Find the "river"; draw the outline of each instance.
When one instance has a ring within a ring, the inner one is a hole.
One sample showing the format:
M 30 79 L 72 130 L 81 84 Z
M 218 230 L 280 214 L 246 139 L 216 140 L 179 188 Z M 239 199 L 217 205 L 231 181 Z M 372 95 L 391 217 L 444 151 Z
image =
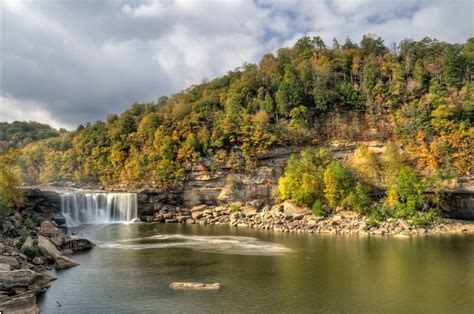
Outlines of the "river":
M 205 313 L 304 313 L 308 312 L 385 313 L 474 313 L 474 235 L 450 235 L 402 239 L 382 237 L 278 233 L 269 231 L 225 226 L 206 226 L 179 224 L 141 224 L 113 224 L 82 226 L 73 231 L 92 240 L 98 245 L 95 249 L 73 256 L 82 265 L 70 269 L 49 272 L 58 278 L 44 295 L 39 298 L 40 309 L 45 313 Z M 187 291 L 170 289 L 169 284 L 174 281 L 220 282 L 222 289 L 215 291 Z

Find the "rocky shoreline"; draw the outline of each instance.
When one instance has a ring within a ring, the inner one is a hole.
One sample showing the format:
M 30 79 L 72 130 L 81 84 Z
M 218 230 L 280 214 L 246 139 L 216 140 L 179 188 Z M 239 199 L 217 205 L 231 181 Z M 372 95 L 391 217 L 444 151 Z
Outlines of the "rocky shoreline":
M 267 206 L 260 212 L 250 206 L 243 206 L 238 203 L 220 206 L 198 205 L 189 209 L 170 205 L 163 205 L 151 215 L 141 215 L 141 220 L 145 222 L 196 224 L 203 225 L 226 225 L 259 229 L 272 230 L 278 232 L 305 233 L 322 233 L 402 237 L 456 233 L 469 233 L 474 232 L 474 224 L 453 219 L 439 218 L 429 226 L 412 226 L 407 220 L 390 218 L 373 225 L 368 224 L 365 216 L 351 211 L 342 211 L 334 212 L 324 217 L 314 216 L 308 209 L 300 208 L 288 202 L 271 206 Z
M 61 223 L 51 220 L 43 220 L 38 227 L 27 221 L 30 217 L 17 214 L 13 217 L 8 217 L 3 225 L 3 233 L 0 239 L 0 310 L 6 313 L 40 313 L 35 299 L 38 294 L 43 293 L 50 287 L 50 282 L 56 279 L 41 272 L 48 269 L 63 269 L 80 265 L 69 256 L 80 250 L 91 249 L 95 244 L 85 239 L 78 239 L 72 238 L 67 234 L 67 230 L 59 216 L 52 216 Z M 30 225 L 26 229 L 25 225 Z

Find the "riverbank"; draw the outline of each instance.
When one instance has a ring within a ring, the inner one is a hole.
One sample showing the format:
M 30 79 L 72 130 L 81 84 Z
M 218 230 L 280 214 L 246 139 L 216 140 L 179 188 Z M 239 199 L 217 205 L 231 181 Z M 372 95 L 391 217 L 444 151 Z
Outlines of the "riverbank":
M 52 220 L 46 220 L 33 222 L 31 212 L 26 211 L 22 215 L 18 214 L 7 218 L 3 223 L 3 233 L 0 237 L 0 310 L 9 313 L 39 313 L 38 307 L 36 303 L 37 295 L 45 292 L 56 278 L 43 274 L 43 271 L 51 269 L 63 269 L 80 265 L 69 256 L 80 250 L 90 249 L 95 245 L 86 239 L 73 239 L 67 233 L 67 228 L 56 221 L 65 223 L 60 215 L 54 215 Z
M 350 211 L 341 211 L 332 213 L 324 217 L 314 216 L 309 210 L 295 206 L 287 202 L 270 207 L 268 206 L 258 213 L 254 208 L 242 206 L 238 204 L 230 204 L 222 206 L 209 206 L 204 204 L 192 207 L 191 209 L 168 205 L 164 205 L 152 215 L 144 215 L 140 217 L 144 222 L 177 223 L 209 225 L 225 225 L 271 230 L 278 232 L 305 233 L 322 233 L 343 234 L 404 237 L 456 233 L 474 233 L 474 224 L 470 222 L 437 217 L 434 222 L 425 226 L 414 226 L 404 219 L 389 218 L 384 221 L 369 224 L 366 216 Z

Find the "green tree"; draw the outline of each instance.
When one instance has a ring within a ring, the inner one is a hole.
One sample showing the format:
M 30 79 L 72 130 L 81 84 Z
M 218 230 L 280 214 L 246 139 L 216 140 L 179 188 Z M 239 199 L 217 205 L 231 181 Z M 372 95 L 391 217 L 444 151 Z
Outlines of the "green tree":
M 16 163 L 15 163 L 19 155 L 18 151 L 10 149 L 0 155 L 0 219 L 3 221 L 4 218 L 9 215 L 11 211 L 14 207 L 19 205 L 22 200 L 22 196 L 21 192 L 17 189 L 19 182 Z
M 293 156 L 289 159 L 288 164 L 285 170 L 284 176 L 280 177 L 278 182 L 277 195 L 279 199 L 283 200 L 290 199 L 300 206 L 312 206 L 315 200 L 320 200 L 324 199 L 324 171 L 326 167 L 331 161 L 332 157 L 330 151 L 326 149 L 322 149 L 312 150 L 309 149 L 301 151 L 299 159 Z
M 405 217 L 407 218 L 415 214 L 416 210 L 422 207 L 425 199 L 423 186 L 420 179 L 412 168 L 408 166 L 403 166 L 400 170 L 396 180 L 396 189 L 400 202 L 400 204 L 397 209 L 396 215 L 399 217 Z
M 346 197 L 349 195 L 350 189 L 353 184 L 353 177 L 350 169 L 337 161 L 332 161 L 328 166 L 324 172 L 324 193 L 328 204 L 331 208 L 335 208 L 341 206 Z

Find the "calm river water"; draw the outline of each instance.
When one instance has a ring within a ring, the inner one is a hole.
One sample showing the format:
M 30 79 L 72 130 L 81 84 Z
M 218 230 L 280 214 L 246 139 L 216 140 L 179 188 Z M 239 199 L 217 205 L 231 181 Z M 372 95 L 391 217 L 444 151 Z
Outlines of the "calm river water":
M 45 313 L 240 313 L 305 313 L 309 312 L 370 313 L 474 313 L 474 235 L 445 236 L 401 239 L 393 238 L 281 233 L 223 226 L 215 226 L 148 224 L 110 224 L 84 227 L 75 232 L 94 241 L 98 246 L 87 253 L 76 254 L 73 258 L 82 264 L 78 267 L 50 273 L 58 278 L 39 300 L 41 310 Z M 174 281 L 220 282 L 222 288 L 217 291 L 173 291 L 168 285 Z M 63 306 L 57 306 L 56 300 Z

